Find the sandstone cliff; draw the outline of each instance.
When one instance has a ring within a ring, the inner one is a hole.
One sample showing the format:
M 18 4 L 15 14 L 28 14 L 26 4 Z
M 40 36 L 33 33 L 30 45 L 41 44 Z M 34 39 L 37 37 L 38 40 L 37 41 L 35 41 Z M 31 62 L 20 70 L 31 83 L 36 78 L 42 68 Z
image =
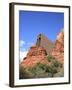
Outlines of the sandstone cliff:
M 39 62 L 42 63 L 46 63 L 44 64 L 48 63 L 47 59 L 46 55 L 47 57 L 47 53 L 46 50 L 42 47 L 32 46 L 29 51 L 26 57 L 24 58 L 22 64 L 21 62 L 21 66 L 27 67 L 31 67 L 35 65 L 35 64 Z
M 61 62 L 64 62 L 64 32 L 60 32 L 57 36 L 56 42 L 55 43 L 55 47 L 52 51 L 51 55 Z

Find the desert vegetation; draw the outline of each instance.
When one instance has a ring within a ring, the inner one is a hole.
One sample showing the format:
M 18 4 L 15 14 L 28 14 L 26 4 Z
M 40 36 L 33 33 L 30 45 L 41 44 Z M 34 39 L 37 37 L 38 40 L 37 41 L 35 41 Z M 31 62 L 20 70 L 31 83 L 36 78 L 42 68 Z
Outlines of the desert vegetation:
M 30 68 L 25 68 L 21 66 L 20 67 L 20 79 L 33 78 L 38 78 L 51 77 L 62 77 L 63 75 L 63 64 L 61 63 L 53 57 L 50 55 L 48 56 L 47 57 L 49 63 L 50 61 L 50 64 L 45 64 L 38 62 L 40 63 L 38 63 L 34 66 Z

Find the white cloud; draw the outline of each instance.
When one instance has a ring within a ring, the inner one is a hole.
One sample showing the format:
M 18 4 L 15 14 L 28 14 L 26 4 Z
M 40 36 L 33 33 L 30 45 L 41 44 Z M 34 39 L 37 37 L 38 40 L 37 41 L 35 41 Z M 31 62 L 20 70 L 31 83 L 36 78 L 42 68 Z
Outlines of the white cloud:
M 26 44 L 25 41 L 21 40 L 20 41 L 20 47 L 21 47 Z
M 20 63 L 22 61 L 25 56 L 26 58 L 26 56 L 28 52 L 29 51 L 23 51 L 25 52 L 20 51 Z
M 26 56 L 28 52 L 29 47 L 30 47 L 34 44 L 31 42 L 26 42 L 28 43 L 24 42 L 26 41 L 20 40 L 20 63 L 22 61 L 25 56 L 26 58 Z M 24 45 L 25 45 L 25 46 L 24 47 Z
M 32 42 L 28 42 L 27 45 L 29 46 L 33 46 L 35 44 Z

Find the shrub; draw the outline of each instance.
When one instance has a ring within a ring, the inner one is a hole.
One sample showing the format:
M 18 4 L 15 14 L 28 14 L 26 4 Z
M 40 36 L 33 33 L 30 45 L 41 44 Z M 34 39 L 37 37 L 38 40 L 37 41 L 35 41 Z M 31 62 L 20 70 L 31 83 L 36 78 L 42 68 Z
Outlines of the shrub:
M 63 66 L 60 62 L 50 55 L 48 56 L 48 60 L 52 60 L 50 62 L 50 64 L 43 64 L 39 62 L 40 63 L 38 63 L 34 66 L 30 68 L 25 68 L 20 66 L 20 79 L 31 78 L 35 78 L 48 77 L 57 77 L 55 76 L 59 77 L 57 76 L 62 76 L 64 75 L 63 71 L 64 72 L 62 69 L 63 69 Z
M 59 72 L 54 75 L 54 77 L 63 77 L 64 75 L 64 68 L 60 68 Z
M 30 69 L 29 70 L 36 75 L 38 75 L 44 73 L 45 73 L 46 67 L 46 65 L 39 63 L 38 62 L 35 66 Z
M 54 77 L 54 74 L 58 73 L 63 66 L 63 64 L 61 63 L 52 56 L 51 55 L 47 55 L 49 56 L 47 57 L 49 62 L 50 62 L 50 66 L 49 64 L 47 67 L 46 73 L 47 72 L 50 74 L 48 75 Z
M 19 78 L 22 79 L 30 78 L 34 78 L 37 77 L 35 78 L 39 77 L 43 77 L 48 76 L 48 73 L 44 73 L 46 72 L 46 65 L 39 63 L 37 63 L 34 67 L 30 68 L 25 68 L 21 66 L 20 67 L 20 71 L 19 69 L 20 73 L 20 74 Z
M 61 64 L 59 61 L 55 60 L 54 59 L 53 64 L 55 67 L 60 67 L 60 63 Z
M 19 75 L 20 73 L 19 78 L 22 79 L 30 78 L 34 77 L 34 73 L 30 72 L 28 68 L 25 68 L 20 66 Z
M 48 72 L 50 76 L 52 76 L 53 77 L 55 73 L 57 73 L 58 72 L 56 67 L 55 66 L 51 64 L 52 65 L 48 65 L 47 68 L 46 72 Z
M 55 59 L 53 56 L 49 55 L 48 54 L 47 58 L 49 62 L 50 62 Z

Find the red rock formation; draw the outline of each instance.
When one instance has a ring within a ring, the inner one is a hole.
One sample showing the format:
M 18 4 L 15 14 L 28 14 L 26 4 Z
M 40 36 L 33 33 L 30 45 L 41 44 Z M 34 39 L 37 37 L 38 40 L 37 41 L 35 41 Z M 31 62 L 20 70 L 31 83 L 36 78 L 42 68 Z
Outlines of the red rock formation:
M 47 57 L 48 52 L 50 54 L 54 57 L 57 59 L 55 60 L 58 60 L 63 63 L 64 59 L 64 32 L 60 32 L 57 36 L 56 42 L 55 43 L 55 47 L 53 48 L 52 46 L 52 51 L 50 53 L 45 50 L 47 49 L 37 44 L 38 45 L 30 47 L 30 49 L 27 54 L 27 55 L 23 60 L 21 63 L 21 66 L 26 67 L 31 67 L 40 62 L 41 63 L 46 64 L 50 64 L 50 62 L 48 62 Z M 47 43 L 50 45 L 52 44 Z M 45 44 L 45 46 L 46 45 L 48 44 Z M 44 46 L 44 44 L 42 45 Z M 45 40 L 45 42 L 46 42 L 46 41 Z M 46 47 L 47 47 L 48 46 L 46 46 Z
M 46 55 L 47 55 L 46 50 L 42 47 L 32 46 L 29 51 L 27 55 L 27 57 L 25 57 L 21 64 L 21 66 L 27 67 L 31 67 L 39 62 L 42 63 L 48 63 Z
M 44 47 L 48 55 L 50 53 L 55 46 L 55 43 L 54 43 L 50 40 L 44 35 L 43 34 L 39 34 L 37 37 L 36 46 L 43 47 Z
M 60 32 L 57 36 L 56 43 L 55 42 L 55 47 L 52 51 L 52 53 L 51 53 L 53 57 L 54 57 L 58 60 L 62 62 L 64 61 L 64 32 Z

